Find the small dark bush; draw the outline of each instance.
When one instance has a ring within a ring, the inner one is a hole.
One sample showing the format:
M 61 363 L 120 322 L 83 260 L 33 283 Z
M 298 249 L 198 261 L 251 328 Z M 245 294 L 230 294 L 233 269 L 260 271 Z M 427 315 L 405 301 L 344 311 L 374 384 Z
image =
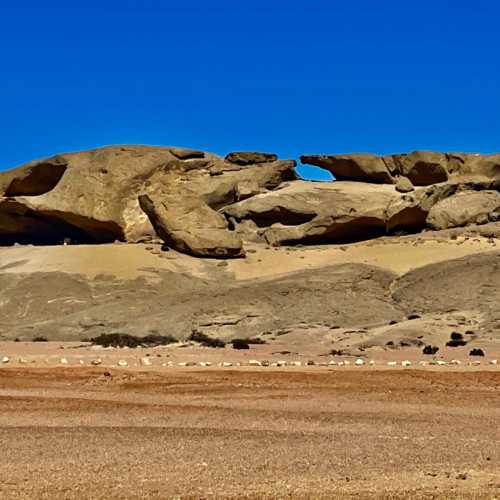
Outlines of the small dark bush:
M 407 317 L 408 320 L 413 320 L 421 318 L 421 316 L 420 315 L 416 313 L 411 313 L 413 314 L 409 314 Z
M 45 337 L 41 336 L 37 336 L 32 339 L 33 342 L 46 342 L 49 340 Z
M 453 340 L 463 340 L 463 335 L 461 333 L 457 332 L 452 332 L 450 337 L 452 341 Z
M 332 349 L 329 354 L 332 356 L 342 356 L 344 355 L 344 351 L 336 349 Z
M 176 339 L 169 335 L 164 336 L 160 335 L 148 335 L 144 337 L 140 337 L 132 335 L 119 333 L 114 333 L 110 334 L 102 334 L 97 337 L 89 339 L 94 345 L 100 345 L 104 347 L 127 347 L 132 348 L 141 347 L 151 347 L 161 345 L 165 345 L 176 342 Z
M 484 357 L 484 355 L 485 355 L 483 350 L 479 348 L 474 348 L 469 352 L 469 356 L 479 356 Z
M 221 348 L 225 347 L 225 342 L 218 338 L 212 338 L 196 329 L 192 331 L 192 332 L 188 339 L 190 341 L 196 342 L 206 347 Z
M 233 349 L 241 350 L 245 350 L 250 349 L 250 347 L 248 341 L 244 339 L 237 338 L 232 340 L 232 345 Z
M 253 337 L 251 338 L 245 339 L 248 343 L 249 344 L 260 345 L 268 343 L 265 341 L 267 340 L 257 337 Z
M 435 354 L 439 351 L 439 347 L 430 345 L 426 345 L 428 346 L 425 346 L 422 352 L 426 355 L 433 355 Z
M 446 343 L 447 348 L 448 347 L 453 347 L 451 348 L 458 347 L 462 347 L 466 345 L 468 343 L 464 340 L 451 340 Z

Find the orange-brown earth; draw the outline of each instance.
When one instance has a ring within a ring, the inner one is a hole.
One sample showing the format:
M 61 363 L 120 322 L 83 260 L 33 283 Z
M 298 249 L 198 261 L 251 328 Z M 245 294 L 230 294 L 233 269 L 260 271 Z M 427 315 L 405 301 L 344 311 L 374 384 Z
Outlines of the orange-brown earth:
M 425 370 L 402 371 L 305 369 L 294 370 L 173 370 L 167 373 L 81 367 L 63 368 L 3 367 L 0 371 L 0 440 L 3 458 L 0 464 L 0 498 L 58 499 L 151 498 L 500 498 L 500 371 L 440 372 Z

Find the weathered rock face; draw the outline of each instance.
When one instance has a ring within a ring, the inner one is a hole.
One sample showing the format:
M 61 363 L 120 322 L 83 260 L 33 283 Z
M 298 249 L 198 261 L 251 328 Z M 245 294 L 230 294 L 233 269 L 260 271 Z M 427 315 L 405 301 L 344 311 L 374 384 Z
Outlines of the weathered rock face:
M 497 191 L 467 191 L 460 192 L 435 204 L 430 210 L 427 218 L 427 222 L 430 227 L 434 229 L 444 229 L 465 226 L 471 224 L 482 224 L 500 220 L 500 193 Z
M 485 155 L 454 153 L 450 154 L 421 151 L 416 151 L 408 154 L 391 155 L 382 157 L 366 154 L 336 155 L 307 155 L 301 156 L 301 163 L 314 165 L 329 171 L 339 180 L 351 180 L 375 183 L 397 183 L 397 176 L 406 176 L 415 186 L 425 186 L 451 180 L 456 181 L 460 180 L 464 181 L 494 179 L 500 179 L 500 155 Z
M 214 211 L 207 204 L 200 204 L 198 197 L 186 193 L 180 204 L 177 194 L 158 197 L 149 195 L 139 195 L 139 202 L 141 207 L 148 216 L 158 236 L 169 246 L 185 253 L 200 257 L 239 257 L 244 255 L 242 240 L 233 232 L 229 232 L 227 221 L 222 215 Z
M 224 219 L 214 210 L 255 193 L 277 188 L 283 181 L 295 179 L 294 161 L 273 161 L 256 157 L 256 162 L 252 163 L 252 154 L 245 165 L 230 163 L 215 155 L 190 149 L 138 146 L 116 146 L 78 153 L 64 154 L 31 163 L 11 171 L 0 173 L 0 240 L 3 244 L 13 242 L 60 243 L 66 238 L 82 242 L 108 242 L 116 240 L 137 241 L 155 234 L 150 220 L 139 204 L 138 197 L 144 194 L 153 196 L 155 200 L 168 199 L 169 210 L 177 215 L 183 212 L 184 232 L 191 240 L 184 246 L 199 254 L 210 254 L 210 250 L 202 251 L 201 246 L 194 241 L 197 234 L 211 247 L 206 235 L 202 237 L 200 230 L 212 231 L 214 220 Z M 181 251 L 185 247 L 179 242 L 180 234 L 176 228 L 178 247 Z M 220 236 L 228 232 L 218 228 Z M 206 227 L 202 228 L 202 220 L 206 220 Z

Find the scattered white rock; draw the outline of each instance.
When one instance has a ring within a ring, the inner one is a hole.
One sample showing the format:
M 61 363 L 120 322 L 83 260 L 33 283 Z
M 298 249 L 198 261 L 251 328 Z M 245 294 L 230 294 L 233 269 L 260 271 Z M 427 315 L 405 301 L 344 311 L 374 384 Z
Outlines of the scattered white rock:
M 450 365 L 460 365 L 462 364 L 460 360 L 453 359 L 450 361 Z
M 284 360 L 278 360 L 277 362 L 277 366 L 281 367 L 286 366 L 287 362 Z
M 24 364 L 28 363 L 28 360 L 24 358 L 22 358 L 22 357 L 18 359 L 18 362 L 22 364 Z
M 84 365 L 85 363 L 83 359 L 80 359 L 79 361 L 80 365 Z
M 488 362 L 492 365 L 496 365 L 498 364 L 498 360 L 497 359 L 493 359 Z
M 208 361 L 204 361 L 199 363 L 201 367 L 207 367 L 212 366 L 212 363 Z
M 180 362 L 179 361 L 178 366 L 182 367 L 186 367 L 187 365 L 187 363 L 185 362 Z
M 363 366 L 365 363 L 363 359 L 359 358 L 357 360 L 356 358 L 355 365 L 358 366 Z
M 231 367 L 232 365 L 232 363 L 230 362 L 222 362 L 221 365 L 223 367 Z
M 120 360 L 117 362 L 118 366 L 123 367 L 124 367 L 128 366 L 128 362 L 125 360 Z
M 142 359 L 141 357 L 141 364 L 144 366 L 151 366 L 152 364 L 152 363 L 151 359 L 147 357 L 143 357 Z
M 65 358 L 61 358 L 60 361 L 61 364 L 68 364 L 68 360 Z
M 401 362 L 401 365 L 404 367 L 408 367 L 412 365 L 411 361 L 407 360 L 405 360 Z
M 428 364 L 428 362 L 426 361 L 421 361 L 420 360 L 419 365 L 423 366 L 427 366 Z
M 346 360 L 344 361 L 344 365 L 350 365 L 350 361 Z
M 344 361 L 340 361 L 336 364 L 339 366 L 344 366 L 345 362 Z
M 395 361 L 388 361 L 387 364 L 387 366 L 397 366 L 397 362 Z
M 248 363 L 249 366 L 261 366 L 261 362 L 257 360 L 250 360 Z
M 99 358 L 95 359 L 94 358 L 91 362 L 92 365 L 96 366 L 102 364 L 102 360 Z
M 437 360 L 436 363 L 439 366 L 445 366 L 447 364 L 446 361 L 441 360 Z
M 2 359 L 2 363 L 9 363 L 10 359 L 8 356 L 4 356 Z
M 473 361 L 468 364 L 471 366 L 477 366 L 481 365 L 481 362 L 479 361 Z
M 291 363 L 290 361 L 290 366 L 293 366 L 298 367 L 302 366 L 302 362 L 300 361 L 292 361 Z

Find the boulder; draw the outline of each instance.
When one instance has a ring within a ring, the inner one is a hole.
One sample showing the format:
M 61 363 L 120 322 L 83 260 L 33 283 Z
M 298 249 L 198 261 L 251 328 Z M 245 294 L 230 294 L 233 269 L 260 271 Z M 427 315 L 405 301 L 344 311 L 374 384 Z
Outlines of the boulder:
M 353 182 L 314 183 L 303 181 L 294 181 L 283 186 L 278 190 L 256 196 L 223 208 L 222 213 L 234 223 L 237 232 L 245 239 L 253 239 L 257 237 L 273 245 L 297 243 L 317 243 L 361 240 L 386 234 L 386 210 L 391 201 L 399 197 L 393 186 L 382 186 Z
M 477 223 L 487 223 L 491 218 L 495 219 L 496 215 L 491 216 L 500 210 L 500 193 L 497 191 L 463 191 L 455 194 L 438 202 L 431 208 L 427 217 L 427 223 L 433 229 L 444 229 L 464 226 Z
M 413 191 L 415 189 L 412 183 L 407 177 L 403 176 L 398 176 L 396 179 L 395 183 L 395 187 L 397 191 L 403 193 L 407 193 Z
M 177 192 L 173 194 L 160 197 L 148 195 L 140 195 L 139 202 L 141 207 L 149 218 L 159 237 L 163 239 L 166 244 L 173 249 L 199 257 L 212 257 L 223 258 L 244 256 L 242 241 L 236 234 L 228 230 L 228 224 L 225 218 L 200 200 L 196 195 L 186 192 Z
M 277 160 L 278 158 L 276 154 L 257 152 L 233 152 L 226 155 L 225 160 L 226 162 L 233 163 L 239 165 L 246 165 L 262 163 L 273 162 Z

